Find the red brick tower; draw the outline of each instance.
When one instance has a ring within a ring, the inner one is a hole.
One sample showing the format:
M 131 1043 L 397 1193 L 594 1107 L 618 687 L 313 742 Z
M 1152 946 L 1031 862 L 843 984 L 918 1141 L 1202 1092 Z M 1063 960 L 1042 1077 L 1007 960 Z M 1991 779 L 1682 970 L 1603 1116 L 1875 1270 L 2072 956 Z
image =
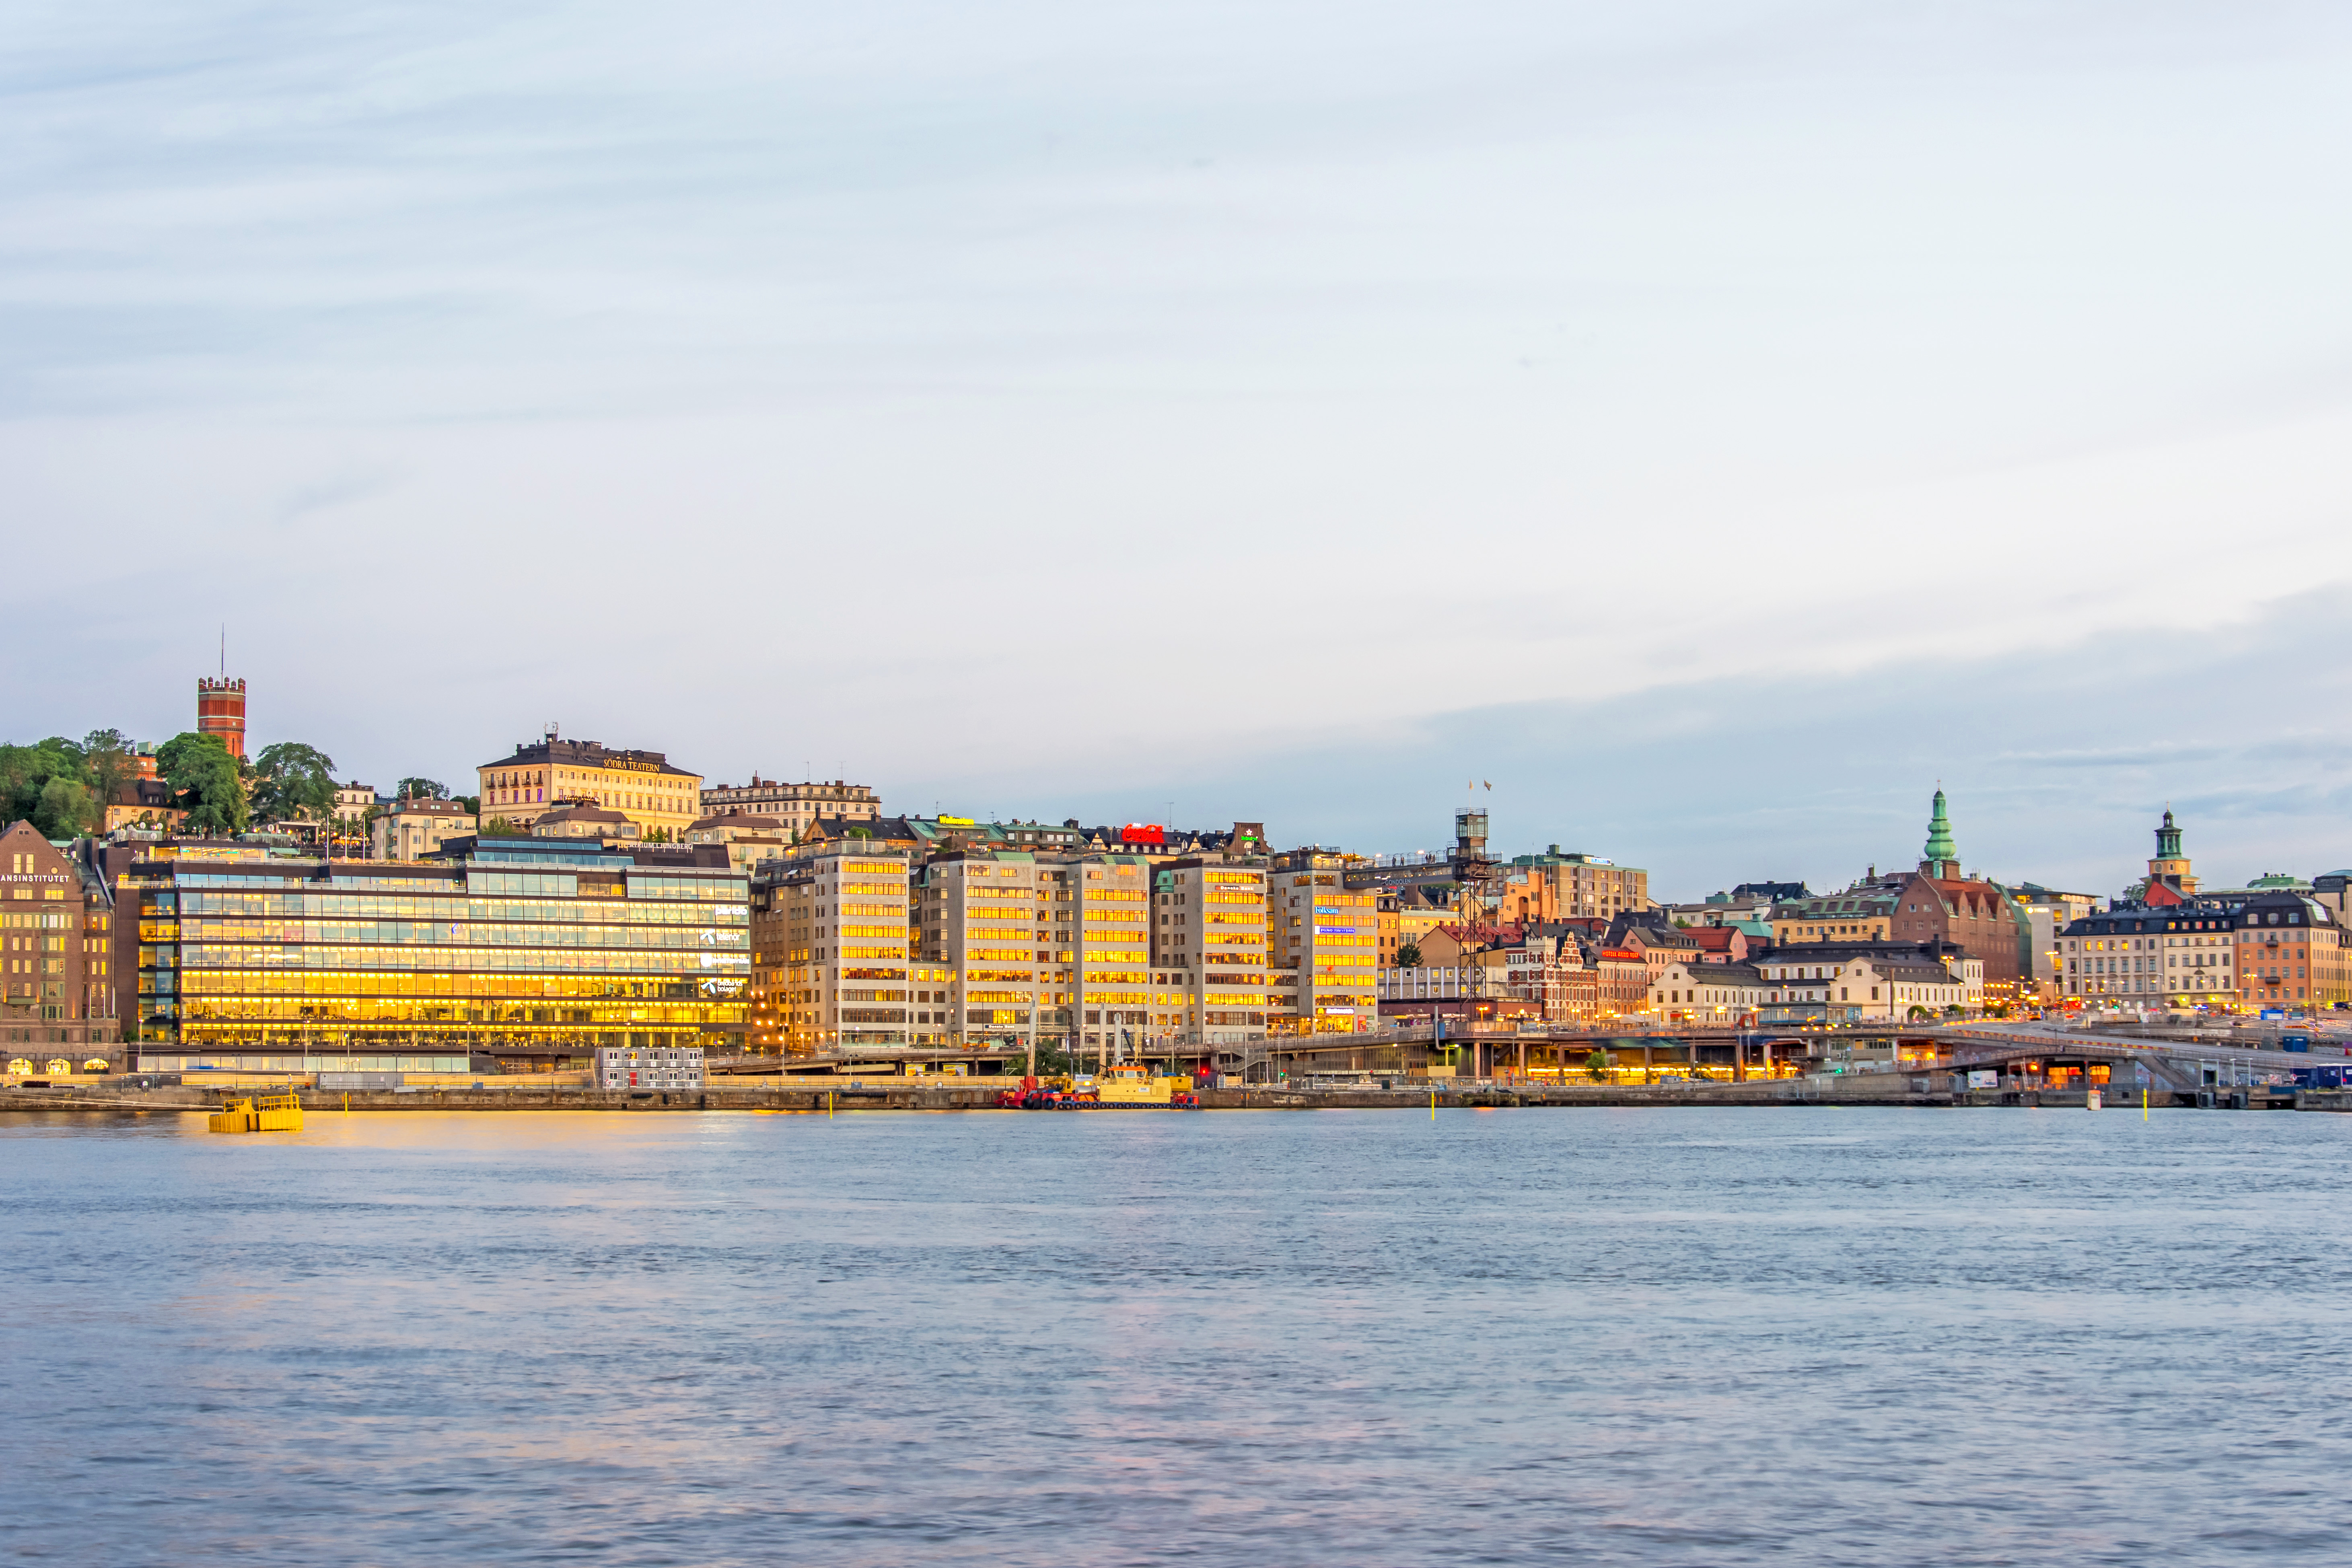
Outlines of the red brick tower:
M 197 728 L 200 733 L 218 735 L 233 756 L 242 761 L 245 757 L 246 708 L 245 680 L 225 677 L 199 679 L 197 707 Z

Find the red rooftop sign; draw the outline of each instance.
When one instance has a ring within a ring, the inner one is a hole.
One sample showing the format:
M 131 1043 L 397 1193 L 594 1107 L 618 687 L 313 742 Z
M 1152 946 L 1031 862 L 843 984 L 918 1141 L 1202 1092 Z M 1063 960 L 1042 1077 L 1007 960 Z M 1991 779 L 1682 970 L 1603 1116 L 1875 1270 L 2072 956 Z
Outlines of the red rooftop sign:
M 1121 843 L 1132 844 L 1165 845 L 1164 828 L 1160 825 L 1136 824 L 1130 823 L 1122 827 L 1120 835 Z

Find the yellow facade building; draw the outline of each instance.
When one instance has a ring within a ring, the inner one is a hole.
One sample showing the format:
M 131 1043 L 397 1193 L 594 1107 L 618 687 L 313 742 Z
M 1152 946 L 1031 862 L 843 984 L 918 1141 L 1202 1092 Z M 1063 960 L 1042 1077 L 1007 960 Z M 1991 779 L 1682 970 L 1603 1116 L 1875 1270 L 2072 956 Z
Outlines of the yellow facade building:
M 509 756 L 477 768 L 482 823 L 500 818 L 527 833 L 539 816 L 562 805 L 593 805 L 622 813 L 636 825 L 640 840 L 679 842 L 702 814 L 701 777 L 667 763 L 664 752 L 608 748 L 600 742 L 563 741 L 551 733 L 539 742 L 519 744 Z

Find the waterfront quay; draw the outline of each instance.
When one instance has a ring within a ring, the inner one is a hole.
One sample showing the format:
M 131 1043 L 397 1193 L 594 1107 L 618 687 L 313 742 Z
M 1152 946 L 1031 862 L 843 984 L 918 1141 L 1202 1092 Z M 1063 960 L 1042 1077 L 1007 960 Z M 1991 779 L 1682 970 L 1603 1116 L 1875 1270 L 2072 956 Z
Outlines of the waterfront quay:
M 1585 1078 L 1500 1072 L 1480 1077 L 1332 1072 L 1202 1085 L 1201 1110 L 1259 1110 L 1805 1105 L 2085 1108 L 2097 1094 L 2107 1107 L 2338 1110 L 2352 1109 L 2352 1046 L 2330 1041 L 2325 1057 L 2251 1030 L 2241 1037 L 2182 1029 L 2102 1029 L 1974 1025 L 1904 1037 L 1888 1049 L 1912 1055 L 1855 1064 L 1868 1045 L 1813 1040 L 1802 1058 L 1784 1050 L 1774 1071 L 1711 1076 L 1694 1061 L 1705 1038 L 1644 1037 L 1651 1058 L 1683 1062 L 1685 1070 L 1629 1079 L 1598 1070 Z M 947 1072 L 935 1053 L 902 1062 L 747 1059 L 731 1067 L 765 1066 L 764 1074 L 716 1072 L 691 1089 L 620 1090 L 546 1075 L 534 1079 L 448 1079 L 354 1090 L 320 1086 L 316 1078 L 278 1080 L 309 1110 L 740 1111 L 836 1115 L 858 1110 L 994 1110 L 1003 1091 L 1020 1083 L 1017 1060 L 998 1055 L 984 1072 Z M 206 1110 L 261 1085 L 190 1080 L 195 1075 L 123 1075 L 0 1088 L 0 1111 Z M 1084 1110 L 1096 1116 L 1135 1108 L 1097 1104 Z

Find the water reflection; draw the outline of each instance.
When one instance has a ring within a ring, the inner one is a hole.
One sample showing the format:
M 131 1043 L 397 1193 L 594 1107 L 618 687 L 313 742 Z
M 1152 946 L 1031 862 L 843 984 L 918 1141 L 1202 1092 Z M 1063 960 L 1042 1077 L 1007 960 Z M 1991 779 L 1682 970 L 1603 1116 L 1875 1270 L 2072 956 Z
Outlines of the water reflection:
M 717 1563 L 1999 1562 L 2333 1560 L 2347 1550 L 2334 1316 L 2349 1283 L 2339 1205 L 2352 1118 L 2275 1115 L 1696 1110 L 1283 1115 L 314 1115 L 300 1137 L 208 1136 L 198 1119 L 18 1119 L 0 1125 L 15 1235 L 1 1299 L 15 1342 L 5 1461 L 16 1552 L 79 1560 Z

